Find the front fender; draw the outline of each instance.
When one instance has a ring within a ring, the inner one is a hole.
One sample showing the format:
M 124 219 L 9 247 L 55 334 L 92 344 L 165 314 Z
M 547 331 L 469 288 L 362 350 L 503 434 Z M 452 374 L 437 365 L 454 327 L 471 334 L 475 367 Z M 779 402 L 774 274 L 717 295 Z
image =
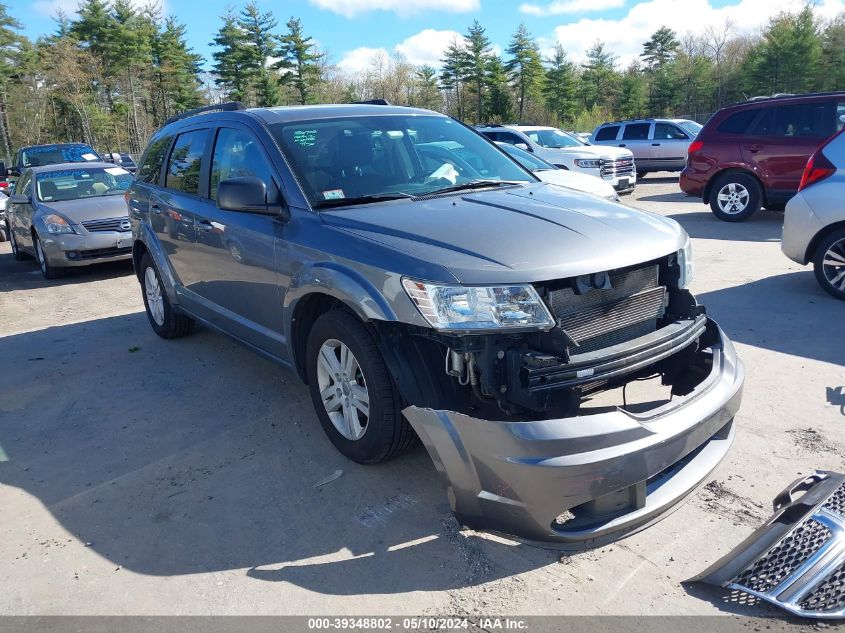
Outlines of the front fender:
M 136 226 L 133 244 L 133 262 L 136 274 L 141 282 L 141 272 L 139 268 L 142 246 L 150 254 L 162 279 L 167 296 L 171 303 L 178 306 L 179 300 L 176 291 L 176 286 L 179 282 L 178 278 L 172 268 L 161 244 L 154 232 L 144 223 L 140 223 Z

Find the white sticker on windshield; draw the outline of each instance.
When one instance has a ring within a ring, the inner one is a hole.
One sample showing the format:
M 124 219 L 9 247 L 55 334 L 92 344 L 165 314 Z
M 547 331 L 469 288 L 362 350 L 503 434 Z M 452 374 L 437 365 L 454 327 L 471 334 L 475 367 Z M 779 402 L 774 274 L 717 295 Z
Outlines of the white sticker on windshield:
M 342 189 L 337 189 L 333 190 L 328 190 L 321 192 L 325 200 L 343 199 L 345 197 L 344 193 Z
M 94 154 L 90 153 L 86 153 L 81 155 L 82 158 L 87 161 L 94 161 L 98 160 L 98 157 Z
M 109 174 L 117 176 L 123 175 L 127 175 L 130 173 L 122 168 L 116 167 L 106 168 L 105 167 L 104 171 Z

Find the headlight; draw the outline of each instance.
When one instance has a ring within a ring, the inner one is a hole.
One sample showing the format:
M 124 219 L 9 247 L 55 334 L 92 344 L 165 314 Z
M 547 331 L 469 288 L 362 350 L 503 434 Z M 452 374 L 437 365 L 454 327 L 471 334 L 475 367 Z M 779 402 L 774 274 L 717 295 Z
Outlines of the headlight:
M 48 232 L 52 234 L 57 234 L 74 233 L 73 229 L 67 220 L 58 214 L 50 214 L 45 216 L 44 221 Z
M 575 159 L 574 162 L 576 166 L 583 168 L 589 168 L 596 169 L 601 167 L 602 161 L 598 159 Z
M 693 279 L 694 271 L 693 257 L 690 238 L 688 236 L 682 249 L 678 251 L 677 256 L 680 271 L 679 278 L 679 288 L 687 288 Z
M 534 288 L 529 285 L 474 287 L 432 284 L 404 278 L 403 286 L 411 299 L 431 326 L 439 330 L 463 330 L 529 328 L 542 329 L 554 326 L 554 320 Z

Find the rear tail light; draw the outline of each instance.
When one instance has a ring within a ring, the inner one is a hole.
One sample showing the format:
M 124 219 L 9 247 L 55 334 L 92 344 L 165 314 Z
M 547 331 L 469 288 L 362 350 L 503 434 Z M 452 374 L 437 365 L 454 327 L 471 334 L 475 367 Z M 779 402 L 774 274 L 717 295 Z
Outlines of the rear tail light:
M 703 148 L 704 143 L 700 140 L 694 140 L 689 146 L 688 150 L 688 154 L 692 154 L 699 151 Z
M 803 173 L 801 181 L 798 190 L 801 191 L 813 184 L 814 184 L 827 178 L 836 172 L 836 168 L 827 158 L 820 147 L 809 159 Z

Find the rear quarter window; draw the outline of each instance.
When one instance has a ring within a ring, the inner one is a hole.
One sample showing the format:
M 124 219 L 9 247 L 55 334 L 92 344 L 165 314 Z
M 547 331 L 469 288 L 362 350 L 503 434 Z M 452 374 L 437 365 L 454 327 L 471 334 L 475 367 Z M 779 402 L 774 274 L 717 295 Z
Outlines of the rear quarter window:
M 166 174 L 165 187 L 171 189 L 190 194 L 198 195 L 202 162 L 208 140 L 209 132 L 204 129 L 185 132 L 178 136 L 169 157 Z
M 154 184 L 158 184 L 161 168 L 173 138 L 172 134 L 152 141 L 147 149 L 140 166 L 137 171 L 136 178 L 138 181 Z
M 601 141 L 616 140 L 619 129 L 619 126 L 607 126 L 599 129 L 595 136 L 595 141 Z
M 734 113 L 728 116 L 717 128 L 718 132 L 726 134 L 735 134 L 739 135 L 746 134 L 760 111 L 760 109 L 750 109 Z

